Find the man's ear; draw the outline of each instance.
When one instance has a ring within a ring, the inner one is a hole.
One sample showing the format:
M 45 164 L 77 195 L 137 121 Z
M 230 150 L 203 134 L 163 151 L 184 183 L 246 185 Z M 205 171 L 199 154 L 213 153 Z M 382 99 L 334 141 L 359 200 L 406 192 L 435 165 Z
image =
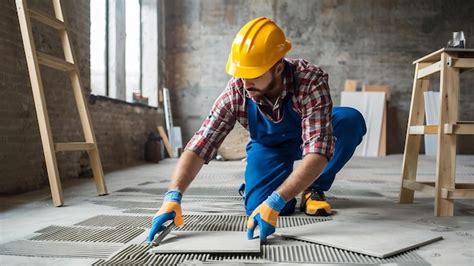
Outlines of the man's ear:
M 283 61 L 280 61 L 277 65 L 275 70 L 276 70 L 275 72 L 277 76 L 280 76 L 282 73 L 284 69 L 284 65 Z

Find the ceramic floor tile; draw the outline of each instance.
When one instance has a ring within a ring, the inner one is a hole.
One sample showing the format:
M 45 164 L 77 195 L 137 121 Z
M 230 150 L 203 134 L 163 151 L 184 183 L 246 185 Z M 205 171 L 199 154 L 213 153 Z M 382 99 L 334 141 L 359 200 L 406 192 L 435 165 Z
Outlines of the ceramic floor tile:
M 186 232 L 172 232 L 162 241 L 160 245 L 150 250 L 150 252 L 163 254 L 164 253 L 260 253 L 261 251 L 259 239 L 247 240 L 245 232 L 230 232 L 226 231 L 212 232 Z
M 348 220 L 338 221 L 337 220 L 291 228 L 285 228 L 277 229 L 277 234 L 285 237 L 303 240 L 368 255 L 377 257 L 384 258 L 442 239 L 441 234 L 432 232 L 427 228 L 424 229 L 406 226 L 406 224 L 383 220 L 379 221 L 375 220 L 365 220 L 355 219 L 352 221 Z

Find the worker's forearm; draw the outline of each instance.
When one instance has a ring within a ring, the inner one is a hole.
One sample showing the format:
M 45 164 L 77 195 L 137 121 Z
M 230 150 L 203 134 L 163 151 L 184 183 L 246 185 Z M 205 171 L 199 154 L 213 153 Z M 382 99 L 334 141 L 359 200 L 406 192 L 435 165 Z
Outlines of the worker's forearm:
M 310 186 L 319 176 L 328 162 L 326 156 L 318 154 L 307 154 L 303 159 L 299 165 L 294 169 L 292 173 L 287 179 L 277 190 L 277 191 L 285 200 L 289 200 L 293 198 Z
M 169 188 L 172 189 L 176 189 L 183 193 L 194 179 L 204 164 L 204 160 L 195 153 L 187 150 L 183 152 L 173 173 L 171 182 Z

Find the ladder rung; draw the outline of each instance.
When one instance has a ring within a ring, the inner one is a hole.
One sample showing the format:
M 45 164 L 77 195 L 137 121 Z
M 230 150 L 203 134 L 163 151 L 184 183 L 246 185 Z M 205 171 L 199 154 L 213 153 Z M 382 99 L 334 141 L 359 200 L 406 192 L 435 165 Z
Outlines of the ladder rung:
M 63 151 L 75 151 L 90 150 L 95 148 L 95 147 L 94 143 L 78 142 L 70 142 L 68 143 L 55 143 L 55 150 L 56 152 Z
M 64 22 L 61 21 L 47 14 L 37 10 L 28 9 L 31 18 L 51 27 L 60 30 L 64 30 L 65 28 Z
M 75 70 L 75 68 L 74 64 L 65 61 L 65 60 L 49 55 L 39 52 L 37 52 L 38 62 L 38 63 L 58 70 L 67 72 Z

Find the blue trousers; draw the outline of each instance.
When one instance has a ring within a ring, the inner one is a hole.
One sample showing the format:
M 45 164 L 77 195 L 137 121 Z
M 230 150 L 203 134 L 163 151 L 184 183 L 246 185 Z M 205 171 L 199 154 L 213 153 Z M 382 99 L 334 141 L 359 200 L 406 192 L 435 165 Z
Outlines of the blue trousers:
M 249 215 L 275 190 L 283 183 L 293 170 L 293 162 L 301 157 L 301 150 L 298 143 L 292 143 L 285 147 L 269 147 L 256 142 L 251 141 L 247 146 L 247 163 L 245 179 L 245 209 L 248 215 Z M 358 110 L 348 107 L 333 107 L 332 116 L 333 135 L 337 138 L 333 157 L 328 163 L 321 174 L 310 187 L 316 189 L 323 191 L 328 191 L 335 179 L 336 175 L 351 158 L 356 148 L 361 142 L 363 137 L 366 133 L 366 127 L 364 118 Z M 296 204 L 296 199 L 291 199 L 279 214 L 283 215 L 287 215 L 294 212 Z M 288 160 L 289 157 L 295 160 Z

